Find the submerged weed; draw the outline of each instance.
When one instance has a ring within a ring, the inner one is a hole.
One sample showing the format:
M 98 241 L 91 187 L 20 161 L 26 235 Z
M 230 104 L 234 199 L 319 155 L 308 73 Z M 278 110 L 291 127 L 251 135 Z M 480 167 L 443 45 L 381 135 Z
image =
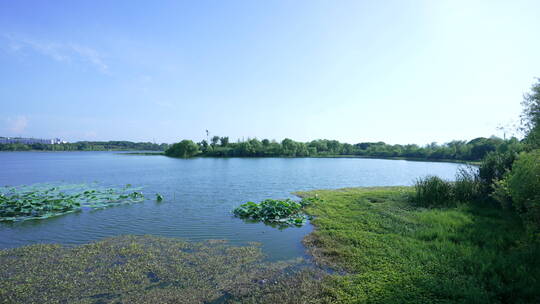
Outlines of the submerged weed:
M 303 267 L 301 261 L 266 263 L 260 247 L 254 246 L 235 247 L 223 242 L 209 242 L 193 243 L 177 239 L 152 236 L 128 236 L 115 237 L 76 247 L 45 244 L 28 246 L 12 249 L 0 250 L 0 275 L 2 282 L 0 293 L 0 302 L 13 303 L 235 303 L 321 303 L 323 298 L 318 291 L 325 274 L 315 269 Z

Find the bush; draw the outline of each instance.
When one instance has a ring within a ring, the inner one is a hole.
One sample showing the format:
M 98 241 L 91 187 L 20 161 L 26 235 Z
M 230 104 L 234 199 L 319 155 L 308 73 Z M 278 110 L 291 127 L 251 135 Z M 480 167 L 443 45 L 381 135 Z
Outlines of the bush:
M 482 194 L 481 185 L 478 174 L 477 170 L 469 166 L 464 168 L 460 168 L 456 176 L 456 180 L 453 186 L 453 196 L 454 200 L 461 202 L 466 202 L 477 201 L 481 199 Z
M 440 178 L 436 176 L 427 176 L 427 177 L 418 179 L 414 186 L 415 190 L 415 194 L 413 197 L 414 203 L 424 207 L 446 207 L 451 205 L 454 203 L 453 192 L 453 184 Z
M 513 208 L 512 204 L 512 200 L 510 194 L 508 186 L 508 175 L 506 175 L 503 179 L 494 181 L 492 185 L 492 192 L 490 195 L 495 201 L 499 203 L 502 209 L 511 209 Z
M 455 182 L 446 181 L 436 176 L 429 176 L 419 179 L 415 184 L 415 193 L 412 198 L 414 203 L 424 207 L 448 207 L 453 206 L 457 202 L 469 203 L 481 200 L 482 196 L 482 188 L 477 171 L 470 166 L 465 168 L 460 168 L 456 176 Z
M 478 175 L 482 183 L 482 191 L 485 195 L 489 195 L 493 189 L 492 185 L 497 181 L 503 179 L 505 175 L 512 167 L 512 165 L 516 158 L 518 154 L 514 151 L 511 150 L 503 153 L 495 152 L 488 153 L 486 157 L 482 161 L 479 168 Z
M 182 140 L 181 142 L 173 144 L 172 146 L 165 151 L 166 156 L 176 157 L 187 158 L 192 157 L 198 154 L 199 152 L 198 147 L 193 141 L 189 140 Z
M 519 212 L 527 226 L 536 231 L 540 230 L 540 150 L 535 150 L 531 152 L 520 154 L 517 160 L 516 160 L 508 177 L 508 189 L 513 202 L 514 208 Z

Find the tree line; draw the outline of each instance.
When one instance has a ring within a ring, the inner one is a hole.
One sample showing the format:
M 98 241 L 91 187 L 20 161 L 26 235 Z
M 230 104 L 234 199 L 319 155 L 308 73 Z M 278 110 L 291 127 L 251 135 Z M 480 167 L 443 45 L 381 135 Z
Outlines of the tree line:
M 0 144 L 0 151 L 32 151 L 30 150 L 39 151 L 107 151 L 111 150 L 120 151 L 134 150 L 141 151 L 164 151 L 168 148 L 169 144 L 159 144 L 148 142 L 115 141 L 78 141 L 80 142 L 57 144 L 44 144 L 40 143 L 30 144 L 15 143 L 7 144 Z
M 214 157 L 313 157 L 350 156 L 423 159 L 432 160 L 447 160 L 480 161 L 487 153 L 495 151 L 502 152 L 511 150 L 516 151 L 522 149 L 523 144 L 517 138 L 503 139 L 494 136 L 488 138 L 482 137 L 467 141 L 453 141 L 443 144 L 432 143 L 424 146 L 414 144 L 402 145 L 393 145 L 382 142 L 364 142 L 355 144 L 343 143 L 336 140 L 319 139 L 308 142 L 300 142 L 287 138 L 279 142 L 274 140 L 254 138 L 231 143 L 228 137 L 213 136 L 208 143 L 207 139 L 197 143 L 190 140 L 184 140 L 171 146 L 165 153 L 170 156 L 183 157 L 203 156 Z

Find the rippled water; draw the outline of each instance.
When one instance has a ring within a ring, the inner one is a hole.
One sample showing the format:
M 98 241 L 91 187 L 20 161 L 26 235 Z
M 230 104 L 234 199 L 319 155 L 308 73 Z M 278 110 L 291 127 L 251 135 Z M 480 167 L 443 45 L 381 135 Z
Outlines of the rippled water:
M 14 223 L 0 223 L 0 248 L 13 247 L 41 242 L 57 242 L 65 244 L 80 244 L 106 237 L 124 234 L 148 234 L 184 238 L 190 240 L 225 239 L 234 244 L 243 244 L 254 241 L 262 243 L 263 249 L 270 259 L 286 259 L 304 255 L 301 239 L 313 229 L 309 225 L 299 228 L 276 229 L 260 223 L 247 223 L 231 216 L 231 209 L 248 200 L 258 201 L 268 198 L 293 198 L 292 192 L 302 190 L 364 186 L 410 185 L 416 178 L 429 174 L 453 180 L 459 165 L 450 163 L 415 162 L 411 161 L 343 158 L 216 158 L 177 159 L 160 156 L 147 156 L 125 155 L 113 152 L 0 152 L 0 185 L 15 185 L 48 182 L 64 182 L 68 183 L 97 182 L 104 185 L 121 186 L 129 183 L 137 187 L 142 186 L 151 199 L 141 203 L 64 215 L 55 218 Z M 156 203 L 153 196 L 156 192 L 164 195 L 164 202 Z

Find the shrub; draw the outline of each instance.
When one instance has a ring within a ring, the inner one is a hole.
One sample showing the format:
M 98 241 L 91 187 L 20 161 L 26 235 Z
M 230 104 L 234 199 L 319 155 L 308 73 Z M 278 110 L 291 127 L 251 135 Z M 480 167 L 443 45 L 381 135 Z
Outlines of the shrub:
M 414 185 L 415 193 L 412 198 L 415 203 L 421 206 L 426 207 L 444 207 L 452 205 L 454 201 L 453 194 L 453 186 L 451 182 L 442 179 L 436 176 L 427 176 L 427 177 L 418 179 Z
M 199 152 L 198 147 L 193 141 L 189 140 L 182 140 L 181 142 L 173 144 L 172 146 L 165 151 L 166 156 L 176 157 L 187 158 L 192 157 L 198 154 Z
M 502 180 L 507 172 L 512 168 L 512 165 L 516 158 L 518 154 L 514 151 L 511 150 L 503 153 L 495 152 L 488 153 L 481 163 L 478 172 L 478 176 L 482 183 L 482 192 L 486 195 L 490 194 L 493 190 L 492 186 L 494 182 L 498 180 Z
M 477 170 L 472 167 L 468 166 L 466 167 L 461 167 L 458 171 L 456 176 L 456 180 L 453 186 L 453 196 L 454 200 L 462 202 L 467 202 L 476 201 L 481 199 L 481 185 Z
M 510 194 L 508 186 L 508 176 L 505 176 L 503 179 L 494 181 L 492 185 L 492 193 L 489 195 L 504 209 L 511 209 L 513 208 L 512 204 L 512 200 Z
M 508 189 L 513 202 L 515 209 L 519 212 L 527 226 L 538 232 L 540 228 L 540 150 L 535 150 L 531 152 L 520 154 L 517 160 L 516 160 L 508 177 Z

